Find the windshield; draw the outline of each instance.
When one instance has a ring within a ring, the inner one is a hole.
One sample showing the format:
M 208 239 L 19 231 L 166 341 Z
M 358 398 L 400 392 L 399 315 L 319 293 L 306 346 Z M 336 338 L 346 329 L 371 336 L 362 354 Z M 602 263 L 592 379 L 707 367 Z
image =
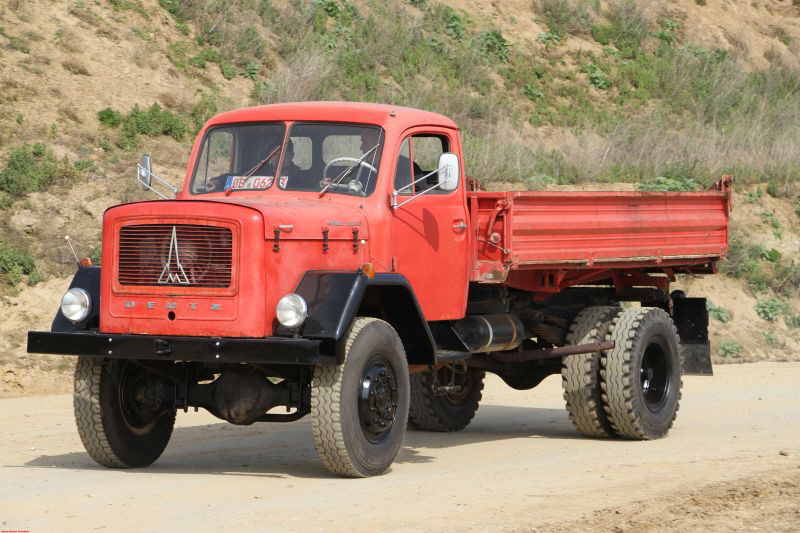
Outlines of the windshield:
M 382 129 L 376 126 L 323 123 L 294 123 L 283 146 L 285 127 L 281 122 L 276 124 L 234 125 L 214 128 L 205 136 L 191 184 L 191 193 L 196 194 L 225 191 L 232 192 L 240 190 L 267 190 L 277 181 L 277 187 L 283 190 L 342 194 L 364 196 L 371 194 L 375 187 L 384 137 Z M 275 167 L 280 161 L 281 169 L 276 174 Z
M 283 123 L 235 125 L 213 128 L 205 137 L 191 185 L 191 193 L 198 194 L 223 191 L 229 188 L 237 189 L 265 189 L 272 185 L 281 145 L 284 139 L 285 127 Z
M 330 124 L 296 123 L 291 128 L 286 146 L 278 185 L 281 189 L 301 191 L 314 191 L 366 196 L 372 193 L 375 187 L 380 160 L 383 141 L 383 131 L 377 127 L 356 125 Z

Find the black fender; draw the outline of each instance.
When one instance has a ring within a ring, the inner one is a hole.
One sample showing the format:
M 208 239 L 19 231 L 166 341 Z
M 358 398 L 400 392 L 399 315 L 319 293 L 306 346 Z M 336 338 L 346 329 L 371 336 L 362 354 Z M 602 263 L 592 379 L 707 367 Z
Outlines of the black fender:
M 436 345 L 429 326 L 424 317 L 410 283 L 403 275 L 392 273 L 376 274 L 373 279 L 360 272 L 309 271 L 304 274 L 295 292 L 304 298 L 308 306 L 308 317 L 297 333 L 275 322 L 274 333 L 279 336 L 292 336 L 296 334 L 304 338 L 324 340 L 332 351 L 338 341 L 344 337 L 353 319 L 358 316 L 369 316 L 383 319 L 393 326 L 402 340 L 409 364 L 431 364 L 435 362 Z M 343 354 L 337 354 L 337 362 L 342 363 Z
M 72 332 L 99 328 L 100 289 L 100 267 L 96 266 L 91 266 L 87 267 L 80 267 L 75 274 L 69 287 L 70 289 L 76 287 L 86 290 L 91 299 L 92 305 L 90 312 L 86 319 L 78 323 L 74 323 L 68 319 L 62 314 L 59 301 L 59 307 L 53 320 L 51 327 L 51 332 Z

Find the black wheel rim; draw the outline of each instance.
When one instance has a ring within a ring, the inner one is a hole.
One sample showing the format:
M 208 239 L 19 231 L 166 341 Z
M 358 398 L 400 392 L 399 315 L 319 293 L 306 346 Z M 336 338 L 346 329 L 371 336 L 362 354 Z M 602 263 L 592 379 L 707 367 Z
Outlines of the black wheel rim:
M 381 442 L 389 433 L 392 427 L 396 416 L 398 404 L 398 390 L 396 377 L 393 368 L 385 357 L 381 355 L 376 355 L 365 365 L 359 385 L 359 394 L 358 399 L 359 417 L 363 433 L 370 442 L 375 443 Z
M 119 370 L 119 395 L 120 410 L 124 424 L 134 433 L 142 435 L 150 432 L 160 417 L 168 411 L 166 404 L 166 389 L 164 381 L 157 376 L 135 365 L 122 362 Z
M 643 397 L 648 408 L 652 411 L 656 412 L 663 406 L 670 392 L 670 382 L 671 366 L 666 345 L 661 339 L 655 339 L 646 348 L 642 358 L 640 369 L 640 382 Z
M 463 364 L 446 364 L 437 371 L 437 380 L 440 385 L 455 386 L 459 389 L 445 394 L 442 396 L 451 404 L 457 406 L 462 405 L 469 397 L 471 392 L 473 381 L 473 373 Z

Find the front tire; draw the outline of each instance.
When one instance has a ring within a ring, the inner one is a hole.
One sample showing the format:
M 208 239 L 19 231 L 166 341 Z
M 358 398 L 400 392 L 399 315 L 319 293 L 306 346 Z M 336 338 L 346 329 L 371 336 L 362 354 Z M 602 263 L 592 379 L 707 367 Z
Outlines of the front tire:
M 110 468 L 135 468 L 148 466 L 157 460 L 163 452 L 172 434 L 176 413 L 174 405 L 174 387 L 163 379 L 128 361 L 81 356 L 76 364 L 73 399 L 74 412 L 79 435 L 86 451 L 99 465 Z
M 433 390 L 433 374 L 429 372 L 411 375 L 410 418 L 414 426 L 419 429 L 429 431 L 449 432 L 462 430 L 469 424 L 478 409 L 482 394 L 485 372 L 467 368 L 458 369 L 456 365 L 446 365 L 436 371 L 437 382 L 443 386 L 451 383 L 460 387 L 460 391 L 438 395 Z
M 603 396 L 607 414 L 614 430 L 621 437 L 642 440 L 658 439 L 666 436 L 673 423 L 678 411 L 682 383 L 681 379 L 680 340 L 671 317 L 662 308 L 627 308 L 614 319 L 607 339 L 615 341 L 615 347 L 602 356 Z
M 356 318 L 343 341 L 344 361 L 342 365 L 316 367 L 312 383 L 311 400 L 312 429 L 317 453 L 328 470 L 344 477 L 365 477 L 377 475 L 386 471 L 395 459 L 404 438 L 409 409 L 409 375 L 405 352 L 399 337 L 390 324 L 376 318 Z

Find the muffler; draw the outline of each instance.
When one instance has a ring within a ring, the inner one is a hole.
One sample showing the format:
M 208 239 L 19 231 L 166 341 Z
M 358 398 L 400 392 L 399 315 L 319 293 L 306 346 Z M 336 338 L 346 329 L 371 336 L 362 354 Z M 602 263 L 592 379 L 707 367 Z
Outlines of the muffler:
M 524 327 L 519 317 L 513 314 L 489 314 L 487 315 L 471 315 L 453 323 L 452 328 L 462 341 L 472 353 L 481 353 L 512 350 L 518 347 L 524 339 Z

